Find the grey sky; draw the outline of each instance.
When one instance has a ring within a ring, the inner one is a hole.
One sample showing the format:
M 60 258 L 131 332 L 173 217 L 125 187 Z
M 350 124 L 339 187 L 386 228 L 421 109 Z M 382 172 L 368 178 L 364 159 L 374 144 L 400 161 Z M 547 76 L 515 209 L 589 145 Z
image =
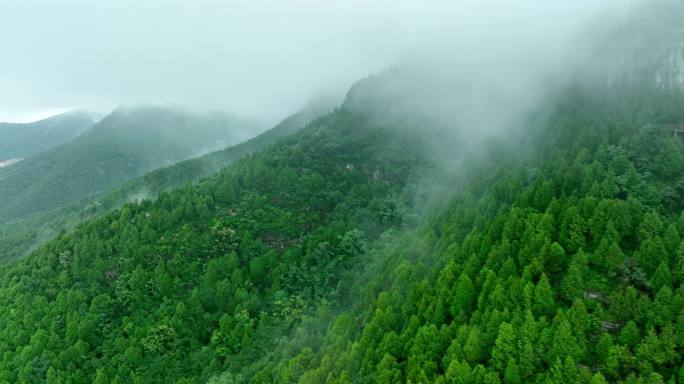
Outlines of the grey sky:
M 0 121 L 28 120 L 35 116 L 69 108 L 82 108 L 105 112 L 120 104 L 154 103 L 175 104 L 198 109 L 222 109 L 268 122 L 281 118 L 317 95 L 343 91 L 355 80 L 411 57 L 438 57 L 442 54 L 458 54 L 466 61 L 477 58 L 477 53 L 494 50 L 527 52 L 520 58 L 530 60 L 529 55 L 538 54 L 538 65 L 562 60 L 568 38 L 590 19 L 612 8 L 624 8 L 632 2 L 627 0 L 519 1 L 359 0 L 332 1 L 318 0 L 248 0 L 242 1 L 178 0 L 0 0 Z

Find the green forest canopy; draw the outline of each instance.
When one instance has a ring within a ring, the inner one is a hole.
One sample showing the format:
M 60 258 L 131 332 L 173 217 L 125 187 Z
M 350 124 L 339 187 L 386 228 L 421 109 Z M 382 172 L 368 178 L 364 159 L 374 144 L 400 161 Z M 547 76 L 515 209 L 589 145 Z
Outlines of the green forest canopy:
M 601 383 L 605 382 L 652 383 L 679 382 L 683 377 L 684 319 L 684 219 L 681 215 L 684 194 L 684 146 L 663 124 L 679 117 L 682 94 L 638 87 L 597 90 L 577 85 L 558 92 L 526 127 L 516 130 L 468 166 L 443 207 L 427 213 L 416 211 L 416 184 L 440 174 L 439 165 L 430 155 L 429 126 L 374 118 L 368 111 L 342 107 L 271 147 L 246 158 L 194 186 L 189 185 L 86 222 L 0 271 L 0 381 L 26 383 L 250 382 L 255 383 Z

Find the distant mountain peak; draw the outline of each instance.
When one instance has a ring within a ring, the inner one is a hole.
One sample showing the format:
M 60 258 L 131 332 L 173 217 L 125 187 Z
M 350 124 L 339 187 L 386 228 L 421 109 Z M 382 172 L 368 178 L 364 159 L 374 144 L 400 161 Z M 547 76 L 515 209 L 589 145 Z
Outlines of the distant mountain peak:
M 73 110 L 30 123 L 0 123 L 0 161 L 16 158 L 26 158 L 50 149 L 75 138 L 89 130 L 95 122 L 91 113 L 84 110 Z

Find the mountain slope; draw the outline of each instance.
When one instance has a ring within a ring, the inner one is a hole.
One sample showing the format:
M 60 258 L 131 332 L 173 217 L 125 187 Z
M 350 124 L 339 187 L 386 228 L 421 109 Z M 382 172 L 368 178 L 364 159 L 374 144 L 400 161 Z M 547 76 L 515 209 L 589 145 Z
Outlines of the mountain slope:
M 515 120 L 496 117 L 507 128 L 490 138 L 462 128 L 479 120 L 487 126 L 499 111 L 495 102 L 478 106 L 469 87 L 454 89 L 454 99 L 443 98 L 452 83 L 436 88 L 419 73 L 398 69 L 361 81 L 352 88 L 342 106 L 299 131 L 201 181 L 139 201 L 83 223 L 17 262 L 0 267 L 0 382 L 142 383 L 466 383 L 470 384 L 569 383 L 675 383 L 684 381 L 684 143 L 667 124 L 684 120 L 684 95 L 677 87 L 663 86 L 649 77 L 589 82 L 551 89 L 532 111 Z M 151 180 L 159 186 L 168 185 L 161 174 Z
M 27 159 L 15 165 L 0 170 L 0 223 L 18 219 L 29 215 L 54 209 L 96 194 L 151 170 L 166 165 L 241 141 L 256 129 L 253 124 L 220 114 L 194 115 L 184 112 L 158 108 L 119 108 L 98 123 L 86 133 L 69 142 Z
M 32 123 L 0 123 L 0 162 L 12 159 L 23 159 L 54 147 L 75 138 L 92 127 L 95 122 L 89 113 L 79 111 L 65 113 Z
M 0 262 L 5 262 L 20 257 L 62 231 L 71 229 L 79 222 L 91 217 L 101 215 L 128 202 L 154 198 L 160 193 L 211 176 L 228 165 L 242 158 L 271 146 L 278 140 L 296 132 L 317 117 L 332 109 L 331 103 L 324 101 L 317 101 L 311 103 L 300 111 L 285 119 L 273 128 L 240 144 L 195 158 L 179 162 L 173 165 L 152 171 L 92 197 L 84 199 L 73 204 L 38 214 L 0 226 Z
M 97 197 L 96 204 L 106 207 L 111 207 L 126 201 L 156 196 L 160 192 L 208 177 L 237 160 L 264 149 L 281 139 L 296 132 L 316 118 L 328 112 L 333 107 L 327 101 L 317 101 L 308 105 L 300 111 L 288 117 L 272 128 L 250 139 L 230 147 L 213 152 L 150 172 L 123 185 Z
M 659 122 L 684 101 L 679 93 L 627 85 L 620 89 L 567 88 L 550 97 L 525 127 L 515 129 L 469 164 L 447 207 L 412 219 L 416 194 L 410 183 L 434 172 L 426 126 L 408 126 L 345 106 L 267 150 L 243 160 L 212 177 L 141 203 L 132 203 L 105 216 L 80 225 L 73 233 L 57 238 L 19 262 L 4 267 L 0 276 L 1 374 L 6 382 L 70 381 L 75 382 L 203 382 L 224 383 L 349 383 L 353 382 L 538 383 L 664 382 L 677 379 L 682 364 L 684 293 L 681 283 L 684 191 L 684 144 Z
M 684 102 L 681 93 L 641 87 L 609 91 L 571 88 L 558 94 L 550 117 L 536 128 L 518 131 L 527 137 L 511 137 L 512 145 L 500 145 L 482 165 L 472 167 L 465 191 L 456 194 L 446 210 L 436 212 L 422 226 L 395 237 L 383 250 L 369 254 L 350 275 L 352 289 L 344 301 L 350 309 L 334 315 L 326 305 L 318 310 L 326 315 L 312 317 L 274 352 L 250 368 L 235 369 L 213 379 L 212 383 L 248 382 L 253 383 L 531 383 L 680 382 L 684 341 L 684 245 L 679 234 L 684 230 L 684 187 L 684 144 L 656 121 L 667 118 L 673 107 Z
M 199 382 L 235 363 L 235 357 L 246 363 L 263 354 L 273 336 L 287 331 L 308 309 L 335 297 L 341 271 L 350 268 L 358 254 L 387 229 L 401 225 L 408 200 L 401 195 L 411 174 L 426 166 L 419 134 L 399 133 L 390 125 L 378 124 L 362 114 L 354 114 L 343 108 L 313 122 L 303 130 L 197 184 L 159 195 L 159 199 L 128 204 L 108 215 L 79 225 L 74 232 L 50 242 L 28 257 L 3 268 L 0 283 L 0 322 L 4 331 L 0 367 L 0 379 L 13 382 L 64 380 L 75 382 L 165 382 L 181 380 Z M 23 323 L 20 330 L 9 325 L 25 315 L 44 320 Z M 41 270 L 40 277 L 25 274 L 30 270 Z M 28 300 L 33 304 L 19 308 L 16 304 Z

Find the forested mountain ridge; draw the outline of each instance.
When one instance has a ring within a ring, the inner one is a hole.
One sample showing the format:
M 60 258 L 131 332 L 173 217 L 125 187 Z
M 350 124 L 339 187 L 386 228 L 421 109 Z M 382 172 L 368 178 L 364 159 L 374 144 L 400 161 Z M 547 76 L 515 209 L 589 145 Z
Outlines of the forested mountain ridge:
M 23 159 L 41 152 L 68 141 L 83 133 L 93 126 L 94 122 L 91 114 L 83 111 L 72 111 L 31 123 L 0 123 L 0 162 L 12 159 Z
M 684 138 L 673 133 L 669 124 L 684 121 L 684 91 L 674 83 L 664 86 L 653 78 L 661 62 L 657 60 L 615 78 L 601 68 L 589 75 L 555 82 L 527 111 L 523 102 L 498 106 L 497 89 L 484 86 L 466 71 L 440 82 L 440 74 L 400 66 L 354 84 L 342 105 L 292 134 L 276 138 L 261 150 L 235 150 L 242 158 L 211 176 L 166 192 L 179 179 L 191 181 L 205 160 L 185 163 L 146 176 L 159 194 L 152 199 L 136 199 L 102 216 L 88 220 L 17 261 L 0 267 L 0 383 L 297 383 L 354 384 L 433 383 L 441 384 L 600 383 L 649 384 L 684 383 Z M 135 197 L 142 189 L 113 191 L 112 200 Z M 234 154 L 230 150 L 210 156 L 218 167 Z
M 236 369 L 257 358 L 317 303 L 332 300 L 350 287 L 341 278 L 367 246 L 388 229 L 400 226 L 410 200 L 402 194 L 409 177 L 427 165 L 419 132 L 397 134 L 394 126 L 375 123 L 371 117 L 352 113 L 342 108 L 309 124 L 304 130 L 194 186 L 188 185 L 151 201 L 132 203 L 105 216 L 79 225 L 73 232 L 50 242 L 24 259 L 3 268 L 0 283 L 0 322 L 4 328 L 0 380 L 11 382 L 200 382 L 225 369 Z M 17 319 L 27 316 L 37 320 L 18 324 Z
M 684 335 L 684 291 L 681 285 L 683 218 L 684 145 L 663 124 L 681 115 L 681 93 L 628 85 L 621 88 L 568 87 L 553 94 L 529 125 L 514 130 L 471 165 L 447 207 L 418 220 L 409 219 L 414 196 L 409 183 L 433 169 L 427 132 L 343 107 L 272 147 L 243 160 L 198 184 L 160 195 L 157 200 L 132 203 L 47 244 L 28 257 L 1 269 L 2 378 L 5 382 L 203 382 L 222 383 L 244 382 L 261 383 L 524 383 L 679 382 Z
M 5 262 L 19 258 L 31 249 L 52 238 L 62 231 L 68 231 L 81 221 L 91 217 L 103 214 L 128 202 L 154 198 L 160 193 L 185 184 L 194 182 L 214 174 L 231 163 L 274 144 L 281 138 L 294 133 L 301 129 L 309 122 L 332 109 L 332 101 L 321 99 L 309 103 L 300 111 L 288 117 L 272 128 L 244 142 L 195 158 L 181 161 L 173 165 L 155 170 L 126 182 L 119 186 L 69 205 L 38 214 L 0 226 L 0 262 Z
M 234 145 L 195 158 L 182 161 L 167 167 L 161 168 L 145 174 L 126 183 L 121 186 L 96 197 L 94 205 L 110 208 L 125 201 L 132 201 L 153 197 L 163 191 L 208 177 L 230 164 L 240 159 L 274 144 L 280 139 L 296 132 L 318 117 L 325 114 L 333 109 L 332 103 L 324 100 L 318 100 L 310 103 L 301 110 L 289 116 L 272 128 L 252 138 Z
M 557 94 L 549 117 L 537 126 L 514 133 L 528 135 L 492 151 L 488 163 L 472 167 L 466 189 L 454 196 L 447 210 L 437 212 L 423 225 L 394 238 L 394 243 L 372 257 L 381 259 L 382 269 L 360 275 L 349 295 L 352 308 L 339 314 L 305 320 L 301 329 L 275 353 L 241 372 L 228 372 L 213 379 L 211 383 L 531 383 L 676 383 L 684 379 L 682 352 L 684 345 L 684 245 L 679 234 L 684 230 L 684 188 L 684 144 L 661 123 L 681 116 L 682 94 L 676 91 L 664 91 L 655 85 L 650 88 L 628 86 L 606 89 L 572 87 Z M 307 331 L 307 324 L 323 324 Z
M 179 110 L 151 107 L 122 107 L 109 114 L 84 134 L 68 142 L 24 160 L 10 167 L 0 169 L 0 224 L 70 204 L 118 185 L 134 177 L 156 168 L 242 141 L 257 130 L 253 123 L 222 114 L 210 114 L 196 115 Z

